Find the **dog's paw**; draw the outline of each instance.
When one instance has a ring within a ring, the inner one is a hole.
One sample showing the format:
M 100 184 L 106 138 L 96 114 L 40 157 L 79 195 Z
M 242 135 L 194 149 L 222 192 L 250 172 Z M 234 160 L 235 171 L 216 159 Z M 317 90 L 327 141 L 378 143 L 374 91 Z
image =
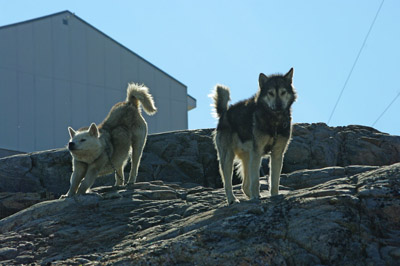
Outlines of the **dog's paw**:
M 242 191 L 248 199 L 249 198 L 251 197 L 251 193 L 249 189 L 247 188 L 248 189 L 242 188 Z
M 280 195 L 279 194 L 278 191 L 271 191 L 270 194 L 271 197 L 276 196 Z
M 241 202 L 235 197 L 229 200 L 228 201 L 228 205 L 231 205 L 236 204 Z

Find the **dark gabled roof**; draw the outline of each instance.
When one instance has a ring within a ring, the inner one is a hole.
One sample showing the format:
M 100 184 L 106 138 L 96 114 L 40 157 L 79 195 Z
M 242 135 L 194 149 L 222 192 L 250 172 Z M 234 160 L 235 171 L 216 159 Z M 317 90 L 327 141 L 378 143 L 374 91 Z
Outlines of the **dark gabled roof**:
M 145 59 L 125 46 L 115 40 L 109 36 L 93 26 L 73 13 L 68 10 L 64 10 L 66 11 L 63 11 L 44 16 L 33 19 L 28 20 L 3 26 L 0 26 L 0 30 L 2 29 L 33 22 L 62 14 L 67 14 L 73 16 L 94 30 L 98 32 L 118 45 L 124 49 L 138 57 L 146 62 L 169 77 L 177 82 L 183 86 L 187 88 L 187 86 L 170 75 L 156 66 Z

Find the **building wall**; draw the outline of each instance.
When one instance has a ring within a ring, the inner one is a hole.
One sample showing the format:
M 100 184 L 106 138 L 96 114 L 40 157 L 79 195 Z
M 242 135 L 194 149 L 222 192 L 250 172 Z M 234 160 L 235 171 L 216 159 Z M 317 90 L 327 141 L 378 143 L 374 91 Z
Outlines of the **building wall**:
M 159 111 L 154 117 L 145 116 L 149 126 L 149 133 L 187 129 L 187 88 L 182 84 L 72 14 L 66 12 L 35 20 L 0 28 L 0 148 L 26 152 L 61 147 L 65 145 L 69 139 L 67 127 L 79 128 L 88 125 L 92 122 L 100 123 L 114 104 L 125 99 L 127 83 L 132 82 L 142 83 L 149 87 Z

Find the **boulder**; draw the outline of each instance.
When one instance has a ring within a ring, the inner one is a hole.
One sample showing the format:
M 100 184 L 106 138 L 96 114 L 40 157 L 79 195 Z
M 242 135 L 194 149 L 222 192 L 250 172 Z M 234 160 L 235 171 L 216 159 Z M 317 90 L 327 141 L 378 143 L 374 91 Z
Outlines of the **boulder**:
M 0 192 L 0 218 L 6 217 L 12 214 L 29 207 L 30 206 L 45 200 L 50 200 L 55 198 L 53 194 L 45 191 L 41 193 L 33 192 L 26 192 L 28 193 L 20 192 Z
M 355 125 L 351 125 L 344 127 L 329 127 L 323 123 L 316 123 L 314 124 L 295 124 L 293 130 L 293 139 L 288 148 L 285 158 L 283 171 L 287 173 L 297 170 L 304 169 L 317 169 L 330 166 L 368 165 L 375 166 L 389 165 L 400 161 L 400 136 L 395 136 L 380 132 L 370 127 Z

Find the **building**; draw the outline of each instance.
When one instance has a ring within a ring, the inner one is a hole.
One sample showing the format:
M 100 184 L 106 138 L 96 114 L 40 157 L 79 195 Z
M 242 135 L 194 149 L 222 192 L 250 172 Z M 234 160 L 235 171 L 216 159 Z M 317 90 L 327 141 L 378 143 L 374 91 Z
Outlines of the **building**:
M 155 116 L 145 116 L 149 126 L 149 133 L 188 129 L 188 111 L 196 107 L 196 100 L 187 94 L 187 87 L 177 80 L 89 24 L 69 11 L 59 13 L 15 24 L 0 27 L 0 148 L 4 153 L 27 152 L 63 147 L 69 139 L 67 127 L 79 128 L 88 125 L 92 122 L 100 123 L 114 104 L 125 99 L 127 83 L 132 82 L 142 83 L 149 87 L 159 111 Z

